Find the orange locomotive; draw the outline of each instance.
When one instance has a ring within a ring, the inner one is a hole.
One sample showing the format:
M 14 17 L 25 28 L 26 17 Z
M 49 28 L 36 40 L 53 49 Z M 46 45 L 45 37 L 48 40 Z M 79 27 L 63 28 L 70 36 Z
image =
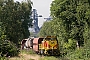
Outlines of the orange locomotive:
M 22 40 L 22 49 L 24 49 L 24 47 L 28 48 L 26 47 L 31 47 L 31 49 L 34 49 L 32 50 L 39 54 L 46 55 L 59 55 L 59 50 L 58 41 L 56 37 L 57 36 L 48 36 L 44 37 L 32 38 L 25 40 L 26 39 Z M 28 43 L 27 44 L 27 42 L 28 42 Z M 25 44 L 26 44 L 26 45 L 25 46 Z
M 56 37 L 54 36 L 47 36 L 47 38 L 46 36 L 40 44 L 39 42 L 39 53 L 45 55 L 59 55 L 59 50 L 58 41 Z

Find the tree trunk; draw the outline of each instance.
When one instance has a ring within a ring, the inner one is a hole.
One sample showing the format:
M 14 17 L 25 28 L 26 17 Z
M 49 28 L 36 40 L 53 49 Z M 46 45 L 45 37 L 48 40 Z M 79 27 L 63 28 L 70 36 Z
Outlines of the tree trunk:
M 79 41 L 76 42 L 77 49 L 79 49 L 80 48 Z

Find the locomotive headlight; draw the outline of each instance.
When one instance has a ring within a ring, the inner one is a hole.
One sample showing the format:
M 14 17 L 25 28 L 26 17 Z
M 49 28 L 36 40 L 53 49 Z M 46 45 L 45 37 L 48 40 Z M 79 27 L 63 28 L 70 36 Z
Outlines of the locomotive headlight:
M 54 40 L 53 42 L 50 43 L 53 44 L 54 44 Z

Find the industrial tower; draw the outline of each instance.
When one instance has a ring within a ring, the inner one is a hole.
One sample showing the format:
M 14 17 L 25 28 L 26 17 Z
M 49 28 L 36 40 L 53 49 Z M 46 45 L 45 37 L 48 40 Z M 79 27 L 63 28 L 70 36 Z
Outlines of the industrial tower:
M 38 25 L 38 17 L 43 17 L 40 15 L 38 16 L 37 11 L 38 10 L 34 9 L 32 11 L 32 16 L 31 17 L 33 20 L 32 24 L 33 26 L 32 27 L 34 31 L 32 32 L 37 33 L 41 30 L 40 29 Z

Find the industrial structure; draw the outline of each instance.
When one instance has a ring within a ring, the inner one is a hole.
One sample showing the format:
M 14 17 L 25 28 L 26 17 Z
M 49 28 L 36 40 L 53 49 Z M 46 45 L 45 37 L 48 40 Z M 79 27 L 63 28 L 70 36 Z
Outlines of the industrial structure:
M 47 21 L 49 21 L 53 18 L 50 16 L 46 18 L 43 18 Z
M 38 25 L 38 18 L 41 17 L 42 17 L 42 15 L 38 15 L 37 12 L 36 8 L 35 10 L 34 8 L 32 11 L 31 19 L 33 19 L 32 24 L 33 26 L 29 29 L 31 33 L 32 32 L 34 35 L 38 35 L 37 34 L 40 30 L 39 26 Z M 45 21 L 50 21 L 52 18 L 50 16 L 43 19 L 47 20 Z
M 31 18 L 33 19 L 32 24 L 33 25 L 31 29 L 30 27 L 30 31 L 36 34 L 40 31 L 40 29 L 38 25 L 38 17 L 42 17 L 42 15 L 38 15 L 37 12 L 37 11 L 38 10 L 34 9 L 33 8 Z

